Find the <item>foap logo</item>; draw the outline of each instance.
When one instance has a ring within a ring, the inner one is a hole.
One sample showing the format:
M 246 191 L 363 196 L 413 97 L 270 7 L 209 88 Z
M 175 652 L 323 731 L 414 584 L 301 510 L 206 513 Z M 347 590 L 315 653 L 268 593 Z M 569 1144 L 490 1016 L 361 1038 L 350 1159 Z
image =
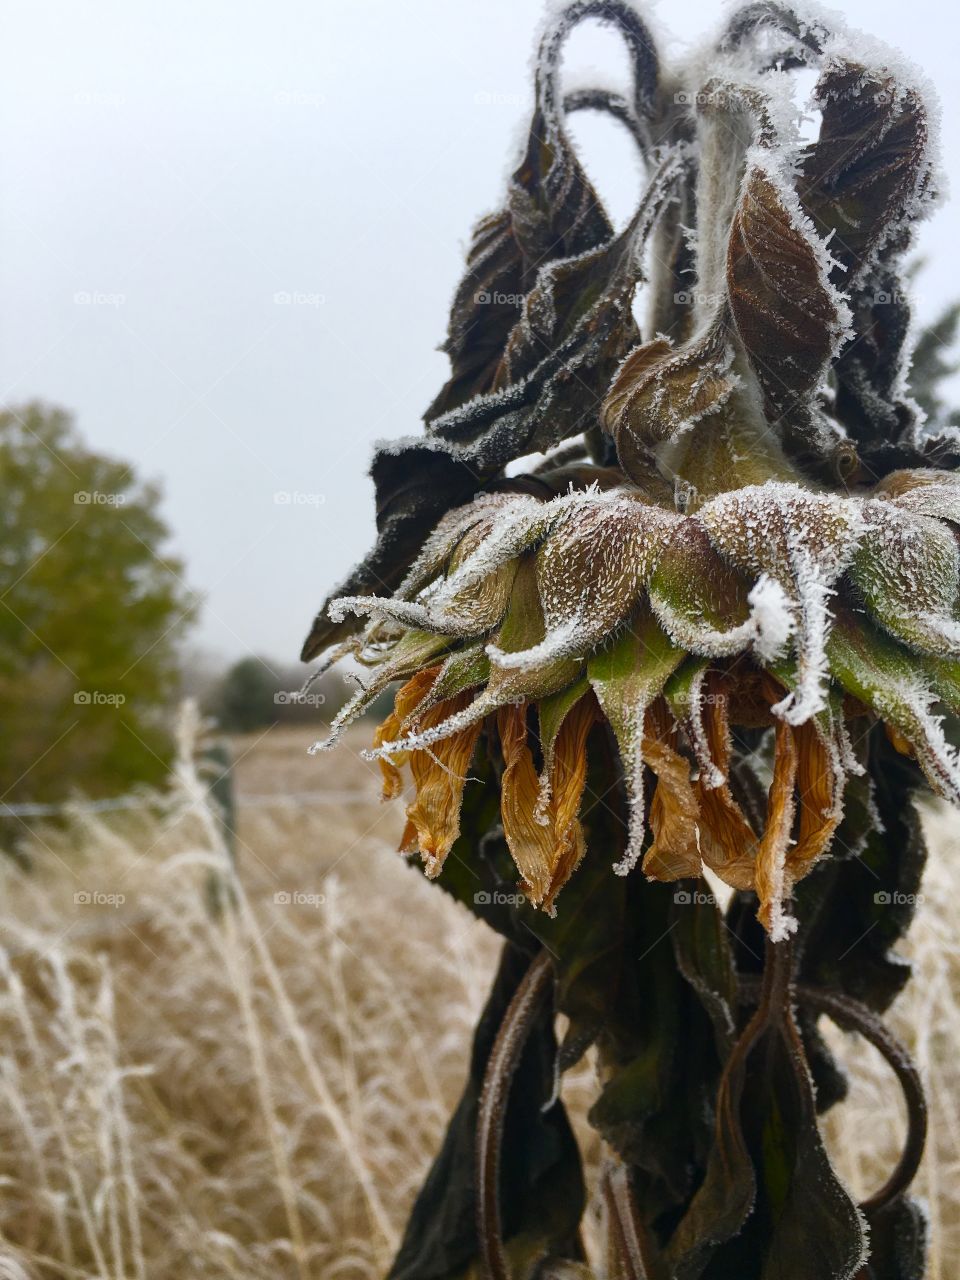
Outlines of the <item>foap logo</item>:
M 506 293 L 497 291 L 489 292 L 481 289 L 474 296 L 474 300 L 477 305 L 489 305 L 519 307 L 523 304 L 525 295 L 520 293 Z
M 881 906 L 919 906 L 925 901 L 923 894 L 911 894 L 896 890 L 894 891 L 879 891 L 874 894 L 874 903 Z
M 74 695 L 74 704 L 80 706 L 108 706 L 117 708 L 123 706 L 126 701 L 126 696 L 121 693 L 114 693 L 97 690 L 77 690 Z
M 122 893 L 104 892 L 100 890 L 75 891 L 73 898 L 75 905 L 82 906 L 93 906 L 97 907 L 110 906 L 116 909 L 123 905 L 126 901 L 126 896 Z
M 306 906 L 316 909 L 323 905 L 326 900 L 324 893 L 296 890 L 290 891 L 282 890 L 273 893 L 273 901 L 275 905 L 284 906 Z
M 325 695 L 321 693 L 303 692 L 298 690 L 290 691 L 281 690 L 274 694 L 274 704 L 282 706 L 290 705 L 320 707 L 324 705 L 326 701 Z
M 912 308 L 917 307 L 920 301 L 920 295 L 912 291 L 893 289 L 889 290 L 878 290 L 872 297 L 872 306 L 906 306 Z
M 517 107 L 523 106 L 526 100 L 524 95 L 514 92 L 504 92 L 481 90 L 473 94 L 473 104 L 480 106 L 494 106 Z
M 675 904 L 687 906 L 692 905 L 716 905 L 717 900 L 715 895 L 706 891 L 677 889 L 672 897 Z
M 474 894 L 473 900 L 476 905 L 482 906 L 487 905 L 520 907 L 526 900 L 525 896 L 520 893 L 510 893 L 497 890 L 492 892 L 480 891 Z
M 682 306 L 717 307 L 722 297 L 719 293 L 694 290 L 681 290 L 675 292 L 673 296 L 675 304 Z
M 279 306 L 304 307 L 317 309 L 323 305 L 326 301 L 324 293 L 298 290 L 283 290 L 274 292 L 273 297 L 274 304 Z
M 97 290 L 81 290 L 73 294 L 73 303 L 78 306 L 107 307 L 117 309 L 125 305 L 127 299 L 125 294 L 118 292 L 109 292 Z
M 673 100 L 676 105 L 701 108 L 709 106 L 724 109 L 731 100 L 730 95 L 724 90 L 702 91 L 680 90 L 674 93 Z
M 122 493 L 106 493 L 99 491 L 76 491 L 73 496 L 74 505 L 120 507 L 126 503 L 126 495 Z
M 276 491 L 273 496 L 273 501 L 276 505 L 287 506 L 311 506 L 318 507 L 325 504 L 325 494 L 317 492 L 311 492 L 296 490 L 292 491 Z

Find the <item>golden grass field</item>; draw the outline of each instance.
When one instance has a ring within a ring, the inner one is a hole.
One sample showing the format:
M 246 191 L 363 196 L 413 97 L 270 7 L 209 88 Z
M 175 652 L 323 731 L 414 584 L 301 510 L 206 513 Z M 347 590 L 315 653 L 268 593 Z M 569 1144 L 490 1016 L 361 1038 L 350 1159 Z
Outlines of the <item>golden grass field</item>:
M 211 913 L 211 885 L 225 884 L 225 854 L 200 786 L 187 768 L 162 808 L 96 817 L 78 811 L 63 828 L 37 827 L 23 841 L 31 871 L 3 858 L 0 1000 L 0 1280 L 57 1277 L 151 1280 L 370 1279 L 384 1274 L 410 1204 L 460 1089 L 470 1036 L 498 950 L 494 936 L 392 852 L 403 822 L 400 802 L 379 806 L 376 770 L 357 757 L 367 731 L 361 727 L 334 755 L 307 758 L 310 731 L 277 730 L 235 743 L 239 838 L 233 909 Z M 957 832 L 942 815 L 929 819 L 936 849 L 910 949 L 918 965 L 917 979 L 890 1019 L 922 1063 L 932 1100 L 932 1134 L 919 1191 L 927 1199 L 932 1235 L 930 1277 L 951 1280 L 960 1272 L 960 1053 Z M 828 1137 L 843 1172 L 860 1193 L 878 1184 L 894 1159 L 902 1124 L 892 1078 L 871 1049 L 855 1038 L 843 1047 L 860 1074 L 850 1101 L 829 1120 Z M 587 1062 L 564 1089 L 594 1164 L 598 1155 L 582 1121 L 592 1076 Z

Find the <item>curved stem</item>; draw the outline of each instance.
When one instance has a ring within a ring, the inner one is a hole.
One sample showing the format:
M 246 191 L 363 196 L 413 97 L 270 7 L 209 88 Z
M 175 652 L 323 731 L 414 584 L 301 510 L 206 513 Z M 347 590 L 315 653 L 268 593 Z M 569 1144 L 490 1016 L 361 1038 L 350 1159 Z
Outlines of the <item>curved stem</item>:
M 891 1068 L 902 1090 L 907 1110 L 907 1132 L 902 1152 L 894 1170 L 880 1189 L 860 1204 L 861 1211 L 872 1213 L 884 1208 L 905 1192 L 917 1173 L 922 1158 L 927 1132 L 927 1108 L 920 1075 L 907 1050 L 897 1038 L 868 1007 L 850 996 L 802 983 L 794 986 L 793 993 L 797 1001 L 815 1012 L 827 1014 L 842 1030 L 857 1032 L 875 1047 Z M 741 995 L 748 1002 L 758 998 L 759 981 L 743 975 L 740 980 Z
M 503 1243 L 499 1196 L 500 1161 L 506 1109 L 511 1081 L 519 1062 L 534 1020 L 550 988 L 553 972 L 549 955 L 544 949 L 534 958 L 511 1000 L 497 1035 L 487 1063 L 478 1111 L 476 1145 L 477 1221 L 481 1260 L 488 1280 L 511 1280 Z
M 625 1280 L 661 1280 L 662 1272 L 648 1231 L 638 1209 L 626 1167 L 620 1166 L 609 1171 L 604 1181 L 604 1192 L 613 1229 L 614 1240 L 619 1259 L 626 1269 Z
M 563 101 L 563 111 L 566 116 L 582 110 L 605 112 L 622 123 L 627 129 L 642 152 L 645 142 L 640 122 L 631 105 L 621 94 L 602 88 L 584 88 L 567 93 Z
M 877 1049 L 892 1069 L 902 1089 L 907 1109 L 908 1127 L 903 1149 L 896 1166 L 883 1186 L 859 1206 L 864 1212 L 873 1212 L 885 1207 L 906 1191 L 917 1172 L 923 1155 L 927 1130 L 927 1108 L 921 1080 L 917 1069 L 905 1047 L 870 1009 L 848 996 L 800 983 L 796 989 L 797 997 L 814 1010 L 825 1013 L 844 1030 L 855 1030 Z
M 639 117 L 649 116 L 654 108 L 659 70 L 659 61 L 650 32 L 634 9 L 622 0 L 578 0 L 559 13 L 553 25 L 546 31 L 540 47 L 537 89 L 538 103 L 549 128 L 560 127 L 560 114 L 563 106 L 559 83 L 562 48 L 571 30 L 583 21 L 594 18 L 613 27 L 620 32 L 628 48 L 634 80 L 634 113 Z

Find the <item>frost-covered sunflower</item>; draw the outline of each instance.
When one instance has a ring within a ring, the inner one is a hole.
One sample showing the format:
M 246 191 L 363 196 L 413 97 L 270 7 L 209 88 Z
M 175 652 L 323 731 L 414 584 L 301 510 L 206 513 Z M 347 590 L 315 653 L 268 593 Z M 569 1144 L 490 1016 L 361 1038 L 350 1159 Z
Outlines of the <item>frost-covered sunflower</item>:
M 578 812 L 587 777 L 587 739 L 594 724 L 606 720 L 617 742 L 629 805 L 629 839 L 615 869 L 666 881 L 713 871 L 735 889 L 755 890 L 769 934 L 781 940 L 796 926 L 784 905 L 793 887 L 830 847 L 867 729 L 879 719 L 898 750 L 915 757 L 936 793 L 960 799 L 960 766 L 942 717 L 960 711 L 960 623 L 957 618 L 960 482 L 952 469 L 956 440 L 925 434 L 903 386 L 906 310 L 895 267 L 933 193 L 928 119 L 918 87 L 898 68 L 855 58 L 816 24 L 756 14 L 733 24 L 708 63 L 651 86 L 649 48 L 625 5 L 575 4 L 545 34 L 529 148 L 512 180 L 505 210 L 480 222 L 449 326 L 453 376 L 428 414 L 426 438 L 384 446 L 374 463 L 382 531 L 379 546 L 319 619 L 304 654 L 351 654 L 371 671 L 368 684 L 336 719 L 331 740 L 391 682 L 404 682 L 373 746 L 392 796 L 408 763 L 416 788 L 401 848 L 419 852 L 435 877 L 459 834 L 461 800 L 483 729 L 499 753 L 502 827 L 528 898 L 549 910 L 585 852 Z M 651 179 L 635 215 L 619 234 L 610 228 L 568 143 L 564 113 L 584 106 L 610 110 L 627 123 L 645 154 Z M 632 101 L 601 90 L 562 97 L 556 52 L 569 26 L 586 16 L 615 17 L 633 51 L 638 87 Z M 784 67 L 817 65 L 818 139 L 802 141 Z M 644 341 L 631 309 L 638 286 L 649 295 L 649 337 Z M 510 460 L 538 451 L 546 457 L 531 473 L 507 478 Z M 641 275 L 646 250 L 655 262 L 650 280 Z
M 925 1252 L 921 1210 L 904 1195 L 923 1151 L 923 1093 L 909 1059 L 878 1021 L 909 975 L 891 948 L 910 923 L 925 855 L 910 801 L 918 784 L 959 800 L 960 634 L 960 433 L 946 422 L 932 384 L 945 365 L 928 338 L 909 371 L 909 306 L 900 276 L 914 225 L 935 199 L 930 118 L 919 78 L 896 57 L 770 0 L 736 12 L 715 44 L 677 70 L 662 69 L 644 23 L 622 0 L 581 0 L 552 15 L 543 33 L 529 137 L 501 210 L 479 222 L 449 322 L 450 378 L 426 413 L 426 434 L 381 445 L 373 461 L 379 541 L 319 613 L 302 656 L 360 663 L 364 686 L 335 720 L 327 745 L 391 685 L 398 691 L 370 749 L 392 797 L 414 779 L 401 848 L 505 938 L 501 964 L 476 1035 L 464 1094 L 413 1210 L 389 1280 L 520 1280 L 732 1276 L 742 1280 L 919 1280 Z M 889 1181 L 859 1206 L 831 1168 L 816 1117 L 844 1097 L 845 1081 L 817 1028 L 822 1014 L 864 1035 L 891 1063 L 908 1105 L 907 1142 Z M 613 228 L 571 146 L 568 116 L 584 108 L 612 114 L 635 138 L 647 173 L 642 196 L 626 227 Z M 584 1261 L 582 1169 L 557 1082 L 591 1043 L 597 1045 L 598 1089 L 588 1119 L 603 1139 L 606 1263 L 598 1274 Z M 595 16 L 625 37 L 635 77 L 632 92 L 562 86 L 559 51 L 571 26 Z M 791 99 L 797 67 L 817 74 L 808 119 Z M 695 879 L 709 871 L 734 888 L 723 905 Z M 568 1019 L 558 1050 L 554 1012 Z

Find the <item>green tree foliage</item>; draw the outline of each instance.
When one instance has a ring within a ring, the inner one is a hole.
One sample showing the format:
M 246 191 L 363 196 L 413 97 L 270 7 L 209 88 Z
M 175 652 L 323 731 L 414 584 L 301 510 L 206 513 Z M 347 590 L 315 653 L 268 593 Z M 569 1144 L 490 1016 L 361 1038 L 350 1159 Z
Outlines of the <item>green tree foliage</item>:
M 126 463 L 94 453 L 83 444 L 67 412 L 36 403 L 0 412 L 0 465 L 4 498 L 0 518 L 0 703 L 5 729 L 0 741 L 0 798 L 5 802 L 58 799 L 77 789 L 92 795 L 115 793 L 139 782 L 155 782 L 163 776 L 170 755 L 166 712 L 178 685 L 178 640 L 194 615 L 195 599 L 184 583 L 182 562 L 162 552 L 169 532 L 159 513 L 159 489 L 141 481 Z

